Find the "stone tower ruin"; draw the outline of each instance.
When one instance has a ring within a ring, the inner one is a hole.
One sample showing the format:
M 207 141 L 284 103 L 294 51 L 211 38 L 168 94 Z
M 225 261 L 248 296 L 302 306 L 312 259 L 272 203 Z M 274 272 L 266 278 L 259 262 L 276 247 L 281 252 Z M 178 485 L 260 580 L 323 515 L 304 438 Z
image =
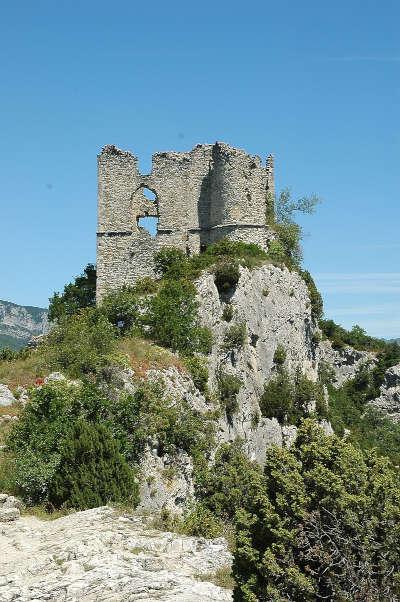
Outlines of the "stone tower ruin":
M 107 291 L 134 283 L 138 278 L 154 275 L 154 255 L 163 246 L 177 247 L 188 254 L 199 253 L 209 244 L 225 237 L 246 242 L 255 243 L 265 249 L 272 235 L 267 225 L 268 203 L 273 202 L 274 184 L 273 157 L 268 156 L 265 167 L 259 158 L 223 143 L 218 142 L 212 145 L 198 145 L 189 152 L 164 152 L 153 154 L 151 174 L 145 175 L 139 174 L 136 157 L 111 145 L 104 147 L 98 158 L 98 222 L 97 245 L 97 299 L 101 299 Z M 140 225 L 143 217 L 155 217 L 158 221 L 154 237 Z M 145 196 L 145 189 L 153 193 L 154 201 Z

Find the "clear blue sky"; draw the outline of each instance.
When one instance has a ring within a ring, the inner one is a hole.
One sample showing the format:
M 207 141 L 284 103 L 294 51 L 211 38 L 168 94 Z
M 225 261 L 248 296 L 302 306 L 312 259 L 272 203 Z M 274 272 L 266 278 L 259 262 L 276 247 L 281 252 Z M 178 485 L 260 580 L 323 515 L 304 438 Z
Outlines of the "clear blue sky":
M 313 273 L 323 293 L 327 315 L 348 326 L 358 321 L 374 336 L 400 336 L 399 196 L 400 122 L 400 3 L 396 0 L 340 0 L 333 3 L 314 1 L 244 2 L 203 0 L 199 2 L 69 1 L 2 2 L 0 33 L 1 218 L 0 241 L 0 298 L 23 304 L 46 305 L 48 297 L 79 273 L 87 262 L 95 260 L 96 200 L 96 154 L 109 142 L 137 153 L 142 170 L 149 171 L 151 154 L 160 150 L 186 150 L 201 142 L 222 140 L 260 155 L 275 153 L 278 187 L 291 186 L 295 196 L 316 192 L 325 200 L 315 216 L 306 218 L 305 265 Z

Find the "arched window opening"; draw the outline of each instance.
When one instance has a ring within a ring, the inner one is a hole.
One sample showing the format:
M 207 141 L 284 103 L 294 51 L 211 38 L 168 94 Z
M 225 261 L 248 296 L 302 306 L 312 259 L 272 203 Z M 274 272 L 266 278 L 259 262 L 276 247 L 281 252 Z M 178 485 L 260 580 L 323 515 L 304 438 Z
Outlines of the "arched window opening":
M 159 218 L 154 216 L 139 216 L 137 219 L 137 223 L 139 228 L 146 230 L 152 237 L 155 237 L 157 233 L 157 230 Z
M 144 195 L 146 199 L 152 202 L 156 203 L 157 199 L 156 194 L 155 192 L 146 187 L 142 187 L 143 195 Z

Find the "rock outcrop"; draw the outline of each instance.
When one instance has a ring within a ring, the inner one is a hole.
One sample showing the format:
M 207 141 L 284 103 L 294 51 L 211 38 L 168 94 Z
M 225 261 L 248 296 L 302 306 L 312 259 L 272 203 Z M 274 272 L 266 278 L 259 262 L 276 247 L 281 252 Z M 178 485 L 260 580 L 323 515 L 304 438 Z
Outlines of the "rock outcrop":
M 4 384 L 0 384 L 0 407 L 6 407 L 11 405 L 16 402 L 16 400 L 13 394 L 9 388 L 5 385 Z
M 400 363 L 386 370 L 383 383 L 380 389 L 380 396 L 371 402 L 370 405 L 376 408 L 385 414 L 391 419 L 396 422 L 400 422 Z
M 13 496 L 5 494 L 0 494 L 0 523 L 6 522 L 10 522 L 16 520 L 20 517 L 20 511 L 23 506 L 22 502 L 17 498 Z
M 238 409 L 231 417 L 225 416 L 220 422 L 219 441 L 231 441 L 238 437 L 243 439 L 250 457 L 262 463 L 268 446 L 275 444 L 282 445 L 293 438 L 293 427 L 280 427 L 276 419 L 261 418 L 259 403 L 265 384 L 276 371 L 274 355 L 280 345 L 286 352 L 285 367 L 292 374 L 298 367 L 313 381 L 317 380 L 318 368 L 316 346 L 313 335 L 318 330 L 312 319 L 310 301 L 307 286 L 299 274 L 270 264 L 254 269 L 240 268 L 240 279 L 234 291 L 229 295 L 220 296 L 212 274 L 203 275 L 198 282 L 201 323 L 210 328 L 214 337 L 214 346 L 209 360 L 210 386 L 214 389 L 218 389 L 218 376 L 221 372 L 235 375 L 242 383 L 237 398 Z M 226 351 L 223 343 L 233 324 L 243 323 L 246 328 L 246 342 L 238 348 Z M 224 310 L 229 303 L 234 317 L 228 322 L 224 320 Z
M 319 343 L 318 350 L 319 362 L 324 362 L 333 370 L 334 376 L 333 386 L 337 388 L 341 387 L 346 381 L 355 377 L 357 371 L 364 365 L 369 364 L 372 366 L 376 361 L 376 357 L 374 353 L 366 351 L 360 351 L 348 346 L 339 350 L 333 349 L 331 342 L 328 340 L 324 340 Z
M 23 516 L 18 521 L 2 524 L 0 528 L 0 549 L 2 553 L 2 561 L 0 565 L 0 598 L 1 602 L 43 600 L 62 602 L 92 602 L 96 600 L 104 602 L 149 602 L 153 601 L 174 602 L 226 602 L 232 599 L 232 592 L 212 583 L 213 576 L 218 569 L 229 569 L 231 556 L 223 539 L 208 540 L 159 531 L 148 525 L 142 516 L 121 516 L 108 507 L 103 507 L 73 514 L 51 521 L 41 521 L 31 516 Z

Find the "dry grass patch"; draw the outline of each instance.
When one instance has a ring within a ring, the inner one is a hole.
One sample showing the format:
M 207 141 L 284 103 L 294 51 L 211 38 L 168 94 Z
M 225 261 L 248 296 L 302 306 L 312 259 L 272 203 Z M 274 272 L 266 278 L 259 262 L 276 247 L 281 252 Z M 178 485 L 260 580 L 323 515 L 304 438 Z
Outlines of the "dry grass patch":
M 214 571 L 216 573 L 199 574 L 195 575 L 195 578 L 200 581 L 204 581 L 213 583 L 219 587 L 231 590 L 235 587 L 235 581 L 232 575 L 231 568 L 228 564 Z
M 22 509 L 21 514 L 27 516 L 34 516 L 39 519 L 43 521 L 50 521 L 55 520 L 76 512 L 75 510 L 71 509 L 55 509 L 49 510 L 43 505 L 39 505 L 35 506 L 29 506 Z
M 137 377 L 144 377 L 148 369 L 164 369 L 173 366 L 179 370 L 184 372 L 184 367 L 182 361 L 175 355 L 171 352 L 163 348 L 156 345 L 150 341 L 136 337 L 125 337 L 118 342 L 118 350 L 128 356 L 130 364 Z
M 15 388 L 19 385 L 26 387 L 32 386 L 37 378 L 42 378 L 49 372 L 42 354 L 38 351 L 33 351 L 24 358 L 21 358 L 9 361 L 4 360 L 0 362 L 0 383 L 4 384 L 11 388 Z
M 6 440 L 7 435 L 11 428 L 12 424 L 14 424 L 14 420 L 5 418 L 6 417 L 12 417 L 19 416 L 22 410 L 22 406 L 19 402 L 5 407 L 0 407 L 0 445 L 4 445 Z

